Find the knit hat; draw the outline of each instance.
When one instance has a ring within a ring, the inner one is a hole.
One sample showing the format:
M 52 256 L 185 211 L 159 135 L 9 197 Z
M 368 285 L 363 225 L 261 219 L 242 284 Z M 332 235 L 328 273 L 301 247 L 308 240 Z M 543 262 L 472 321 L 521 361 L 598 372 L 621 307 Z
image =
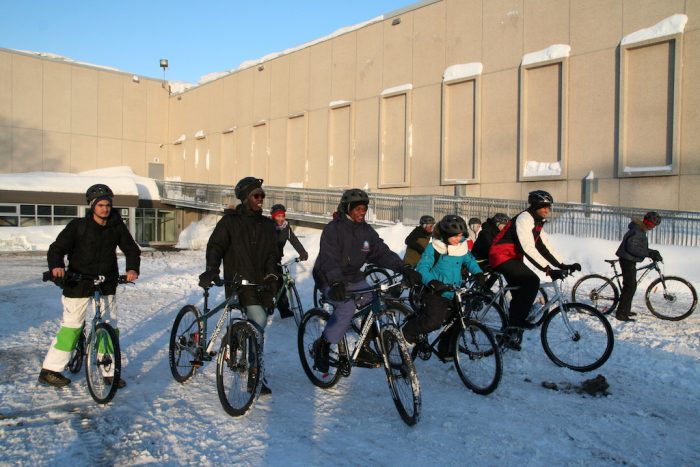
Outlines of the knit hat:
M 252 177 L 245 177 L 236 184 L 235 189 L 235 194 L 238 199 L 243 202 L 247 200 L 251 193 L 257 189 L 261 189 L 263 181 L 264 180 Z
M 276 204 L 272 206 L 270 215 L 273 218 L 278 215 L 282 214 L 286 214 L 286 210 L 284 206 L 280 204 Z

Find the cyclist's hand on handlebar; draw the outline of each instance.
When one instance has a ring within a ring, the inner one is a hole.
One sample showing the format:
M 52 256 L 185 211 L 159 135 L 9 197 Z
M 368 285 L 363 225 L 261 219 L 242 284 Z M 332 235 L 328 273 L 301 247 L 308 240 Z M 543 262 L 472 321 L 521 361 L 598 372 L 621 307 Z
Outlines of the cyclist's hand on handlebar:
M 473 280 L 474 278 L 474 284 L 476 287 L 481 289 L 484 288 L 487 281 L 487 277 L 484 273 L 480 273 L 475 275 L 474 274 Z
M 278 283 L 277 285 L 278 277 L 274 274 L 267 274 L 263 280 L 264 287 L 273 295 L 277 295 L 276 294 L 278 290 Z
M 653 261 L 658 262 L 663 262 L 663 259 L 659 252 L 659 251 L 650 249 L 649 252 L 649 256 Z
M 581 265 L 578 263 L 573 263 L 571 264 L 561 264 L 561 268 L 570 272 L 579 271 L 583 270 L 582 269 Z
M 446 291 L 450 288 L 448 286 L 440 281 L 436 280 L 431 280 L 428 284 L 428 288 L 435 293 L 438 293 Z
M 134 270 L 128 270 L 126 274 L 126 280 L 129 282 L 133 282 L 137 280 L 139 276 L 139 274 Z
M 308 260 L 309 254 L 308 256 L 308 252 L 304 251 L 302 251 L 299 255 L 299 261 L 304 261 Z
M 408 265 L 404 265 L 400 271 L 403 276 L 404 280 L 409 287 L 413 287 L 422 284 L 422 277 L 420 273 L 415 270 L 412 266 Z
M 53 279 L 63 278 L 65 275 L 65 269 L 61 267 L 56 267 L 58 268 L 53 268 L 51 271 L 51 275 Z
M 203 288 L 208 288 L 212 286 L 212 284 L 217 284 L 221 282 L 218 271 L 206 271 L 199 275 L 199 286 Z
M 552 280 L 560 280 L 565 278 L 567 274 L 568 273 L 564 270 L 560 269 L 550 269 L 546 272 Z

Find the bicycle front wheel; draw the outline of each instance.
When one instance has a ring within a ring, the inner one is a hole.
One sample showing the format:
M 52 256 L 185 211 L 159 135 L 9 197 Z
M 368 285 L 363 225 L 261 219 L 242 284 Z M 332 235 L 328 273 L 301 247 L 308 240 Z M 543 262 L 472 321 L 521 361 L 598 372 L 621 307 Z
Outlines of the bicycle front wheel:
M 470 320 L 466 324 L 466 328 L 462 328 L 454 334 L 452 347 L 455 367 L 462 381 L 469 389 L 478 394 L 483 395 L 489 394 L 497 388 L 502 375 L 502 362 L 501 355 L 492 333 L 486 326 L 478 322 Z M 461 326 L 456 322 L 456 326 Z
M 247 321 L 237 321 L 229 327 L 228 331 L 222 340 L 220 350 L 217 357 L 217 366 L 216 379 L 218 396 L 224 410 L 231 416 L 242 416 L 252 407 L 258 396 L 262 386 L 263 374 L 262 335 L 254 325 Z
M 548 357 L 556 364 L 576 371 L 583 372 L 591 371 L 603 365 L 611 355 L 614 343 L 613 331 L 608 321 L 601 313 L 591 306 L 578 303 L 567 303 L 548 314 L 541 329 L 541 339 L 544 350 Z
M 616 285 L 608 278 L 604 276 L 596 274 L 592 274 L 583 277 L 574 284 L 571 295 L 574 302 L 589 305 L 604 314 L 611 314 L 616 308 L 620 298 L 620 294 Z
M 86 377 L 88 389 L 93 399 L 99 404 L 105 404 L 111 401 L 116 393 L 121 373 L 121 356 L 117 332 L 107 323 L 98 323 L 93 334 L 88 338 L 86 349 Z
M 667 320 L 678 321 L 686 318 L 692 314 L 697 304 L 697 294 L 693 286 L 687 281 L 679 277 L 671 276 L 666 276 L 664 279 L 658 278 L 651 283 L 647 289 L 645 296 L 647 307 L 653 315 L 661 319 Z
M 200 339 L 203 333 L 203 325 L 199 318 L 199 312 L 195 306 L 191 305 L 185 305 L 179 312 L 175 319 L 171 332 L 169 344 L 169 363 L 172 375 L 176 381 L 183 383 L 192 377 L 199 365 L 194 364 L 201 358 L 200 353 L 202 346 Z
M 295 285 L 291 284 L 292 285 L 287 286 L 287 292 L 286 290 L 290 310 L 293 312 L 293 316 L 297 327 L 300 325 L 304 312 L 300 297 Z
M 386 325 L 381 328 L 381 338 L 384 356 L 384 364 L 387 380 L 393 401 L 403 421 L 410 426 L 416 424 L 420 416 L 421 396 L 419 383 L 415 367 L 399 329 L 392 325 Z
M 329 314 L 322 309 L 317 308 L 313 308 L 305 313 L 298 330 L 298 351 L 302 366 L 306 375 L 313 384 L 323 389 L 327 389 L 335 385 L 342 375 L 342 366 L 348 362 L 347 349 L 342 339 L 339 346 L 331 344 L 329 354 L 329 371 L 325 373 L 319 371 L 314 368 L 314 352 L 313 345 L 316 340 L 320 338 L 329 318 Z

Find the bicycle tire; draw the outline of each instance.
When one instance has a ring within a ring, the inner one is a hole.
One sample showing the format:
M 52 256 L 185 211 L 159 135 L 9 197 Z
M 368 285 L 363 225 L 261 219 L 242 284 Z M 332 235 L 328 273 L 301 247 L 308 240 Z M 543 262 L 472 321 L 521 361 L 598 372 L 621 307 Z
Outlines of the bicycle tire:
M 316 308 L 321 308 L 322 304 L 321 299 L 322 301 L 322 296 L 321 292 L 316 285 L 314 285 L 313 292 L 313 307 Z
M 458 323 L 454 325 L 460 327 L 459 332 L 453 333 L 453 341 L 452 345 L 454 365 L 464 385 L 477 394 L 487 395 L 493 392 L 499 385 L 502 375 L 502 357 L 493 334 L 486 325 L 469 319 L 466 323 L 466 328 L 462 328 Z
M 172 375 L 176 381 L 183 383 L 192 377 L 199 367 L 192 362 L 201 356 L 202 346 L 200 339 L 203 334 L 203 325 L 200 319 L 200 314 L 197 308 L 192 305 L 185 305 L 178 313 L 174 321 L 171 331 L 169 343 L 169 363 Z
M 466 310 L 466 314 L 471 319 L 484 325 L 495 335 L 504 332 L 508 324 L 508 316 L 501 305 L 495 301 L 491 303 L 491 297 L 486 294 L 478 292 L 473 292 L 466 297 L 474 297 L 481 301 L 481 307 L 477 309 Z M 467 307 L 467 299 L 464 299 L 462 304 Z
M 94 333 L 90 335 L 86 343 L 86 377 L 88 389 L 91 396 L 98 404 L 106 404 L 111 401 L 116 393 L 121 373 L 121 356 L 117 332 L 107 323 L 101 322 L 96 325 Z M 107 380 L 111 376 L 111 382 Z
M 85 336 L 84 331 L 81 327 L 81 331 L 77 342 L 75 347 L 71 353 L 67 368 L 71 373 L 76 374 L 80 372 L 84 360 L 85 350 Z
M 331 345 L 329 363 L 330 361 L 329 372 L 324 374 L 314 369 L 313 343 L 319 338 L 330 316 L 325 310 L 317 308 L 313 308 L 305 313 L 298 330 L 298 351 L 301 363 L 305 373 L 311 382 L 316 386 L 324 389 L 328 389 L 336 384 L 342 375 L 338 367 L 342 364 L 341 359 L 348 360 L 347 351 L 347 347 L 343 345 Z
M 264 369 L 262 335 L 258 328 L 248 321 L 240 320 L 232 324 L 223 338 L 217 358 L 216 383 L 219 400 L 226 413 L 235 417 L 242 416 L 250 410 L 259 396 L 263 381 Z
M 683 320 L 692 314 L 697 305 L 697 294 L 695 289 L 689 282 L 682 278 L 674 276 L 665 276 L 663 280 L 660 277 L 651 282 L 645 293 L 645 299 L 647 307 L 653 315 L 660 319 L 674 321 Z
M 556 365 L 565 367 L 578 372 L 587 372 L 598 368 L 604 364 L 611 355 L 614 345 L 614 338 L 612 328 L 605 316 L 593 307 L 589 305 L 578 303 L 567 303 L 557 308 L 547 315 L 541 329 L 541 340 L 545 353 Z
M 573 287 L 571 292 L 572 302 L 581 303 L 592 306 L 600 312 L 604 314 L 610 314 L 616 309 L 620 299 L 620 293 L 617 287 L 610 278 L 597 274 L 591 274 L 583 277 L 576 282 Z
M 301 300 L 297 288 L 293 283 L 287 286 L 286 290 L 290 310 L 292 311 L 295 323 L 297 327 L 300 325 L 304 312 Z
M 387 380 L 391 395 L 397 410 L 402 419 L 407 425 L 412 426 L 416 424 L 420 417 L 421 401 L 421 395 L 419 382 L 414 364 L 408 351 L 400 330 L 393 325 L 384 325 L 380 330 L 381 342 L 380 346 L 384 355 L 384 366 Z
M 392 275 L 386 270 L 382 268 L 374 266 L 367 268 L 364 272 L 364 277 L 368 284 L 372 287 L 374 287 L 382 283 L 393 284 L 393 282 L 391 279 Z

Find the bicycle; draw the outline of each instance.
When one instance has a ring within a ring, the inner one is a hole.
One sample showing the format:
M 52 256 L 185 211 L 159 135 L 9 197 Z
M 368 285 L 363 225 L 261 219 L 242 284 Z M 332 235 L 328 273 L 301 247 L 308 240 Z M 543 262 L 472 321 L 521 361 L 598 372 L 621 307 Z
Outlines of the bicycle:
M 262 287 L 243 280 L 223 281 L 219 279 L 212 284 L 217 286 L 230 285 L 233 290 L 230 296 L 210 310 L 208 303 L 210 286 L 203 288 L 204 305 L 201 313 L 195 305 L 187 304 L 178 313 L 172 327 L 169 344 L 169 362 L 172 375 L 176 381 L 183 383 L 190 379 L 206 361 L 210 361 L 216 356 L 216 377 L 218 397 L 226 413 L 232 416 L 241 416 L 251 409 L 260 394 L 264 374 L 263 355 L 263 333 L 258 326 L 246 319 L 245 308 L 240 305 L 238 293 L 241 287 Z M 208 320 L 223 309 L 209 340 L 207 326 Z M 217 338 L 225 328 L 225 333 L 221 340 L 218 352 L 214 350 Z M 237 310 L 241 315 L 234 314 Z
M 561 278 L 540 284 L 542 289 L 552 289 L 552 295 L 543 297 L 544 303 L 540 306 L 534 306 L 530 313 L 533 327 L 540 326 L 540 336 L 543 349 L 550 360 L 558 366 L 565 367 L 578 372 L 587 372 L 598 368 L 606 362 L 612 353 L 614 342 L 612 327 L 604 315 L 590 305 L 576 302 L 569 302 L 561 289 L 560 283 L 572 273 L 563 270 Z M 473 290 L 469 292 L 479 303 L 469 316 L 476 319 L 488 313 L 505 321 L 491 328 L 502 351 L 504 351 L 507 340 L 505 333 L 508 323 L 508 317 L 496 298 Z
M 447 289 L 455 293 L 452 302 L 453 313 L 432 342 L 427 339 L 416 344 L 413 348 L 411 355 L 414 360 L 418 357 L 425 361 L 429 360 L 434 353 L 442 363 L 449 363 L 448 359 L 440 355 L 437 345 L 442 339 L 450 339 L 451 358 L 459 376 L 465 386 L 477 394 L 484 395 L 490 394 L 497 388 L 502 376 L 502 361 L 501 354 L 493 334 L 487 326 L 469 317 L 474 307 L 471 301 L 465 299 L 469 288 L 463 286 L 457 287 L 451 286 Z M 480 307 L 479 301 L 476 307 Z
M 675 276 L 664 276 L 657 262 L 653 261 L 636 269 L 637 272 L 644 271 L 637 279 L 637 285 L 653 270 L 660 276 L 653 280 L 646 289 L 645 296 L 646 305 L 650 312 L 659 319 L 675 321 L 683 320 L 692 314 L 697 305 L 697 294 L 695 288 L 685 279 Z M 599 274 L 590 274 L 583 277 L 576 282 L 572 289 L 572 299 L 584 303 L 590 304 L 603 314 L 610 314 L 615 310 L 620 300 L 621 282 L 622 273 L 617 270 L 616 264 L 620 260 L 604 260 L 613 268 L 613 276 L 609 277 Z
M 385 269 L 370 263 L 365 266 L 363 271 L 365 280 L 371 285 L 377 285 L 383 283 L 390 283 L 390 282 L 394 276 Z M 316 285 L 314 285 L 313 298 L 314 307 L 322 307 L 323 303 L 323 298 L 321 292 Z
M 282 285 L 273 300 L 276 306 L 285 293 L 286 295 L 289 308 L 292 311 L 295 322 L 298 328 L 304 313 L 302 303 L 293 277 L 290 271 L 290 265 L 301 261 L 298 257 L 280 265 L 282 272 Z
M 362 290 L 348 292 L 347 296 L 355 301 L 356 309 L 353 321 L 361 321 L 361 326 L 353 347 L 351 344 L 353 339 L 346 333 L 337 345 L 331 345 L 329 362 L 330 366 L 328 373 L 322 373 L 314 369 L 313 343 L 319 338 L 330 316 L 331 304 L 325 303 L 323 308 L 313 308 L 305 313 L 298 331 L 298 350 L 303 369 L 310 381 L 319 388 L 328 389 L 334 386 L 341 378 L 350 376 L 353 367 L 379 367 L 362 362 L 358 357 L 363 347 L 368 348 L 381 359 L 393 401 L 403 421 L 410 426 L 416 424 L 420 416 L 421 398 L 419 382 L 414 365 L 397 322 L 397 316 L 405 312 L 396 308 L 396 300 L 392 295 L 392 288 L 399 287 L 401 282 L 393 281 L 397 276 L 391 276 L 388 283 L 381 283 Z
M 67 271 L 62 282 L 53 277 L 51 271 L 45 271 L 42 278 L 44 282 L 51 281 L 62 288 L 65 283 L 81 281 L 92 281 L 94 289 L 91 297 L 95 313 L 88 330 L 88 337 L 85 337 L 85 323 L 83 324 L 78 341 L 72 352 L 67 368 L 73 373 L 79 373 L 85 360 L 85 371 L 88 390 L 93 400 L 99 404 L 107 404 L 112 400 L 117 391 L 121 375 L 121 355 L 118 334 L 108 322 L 103 321 L 102 310 L 102 294 L 101 285 L 108 279 L 103 275 L 90 275 L 74 273 Z M 117 284 L 134 283 L 127 280 L 125 275 L 121 275 L 117 277 Z

